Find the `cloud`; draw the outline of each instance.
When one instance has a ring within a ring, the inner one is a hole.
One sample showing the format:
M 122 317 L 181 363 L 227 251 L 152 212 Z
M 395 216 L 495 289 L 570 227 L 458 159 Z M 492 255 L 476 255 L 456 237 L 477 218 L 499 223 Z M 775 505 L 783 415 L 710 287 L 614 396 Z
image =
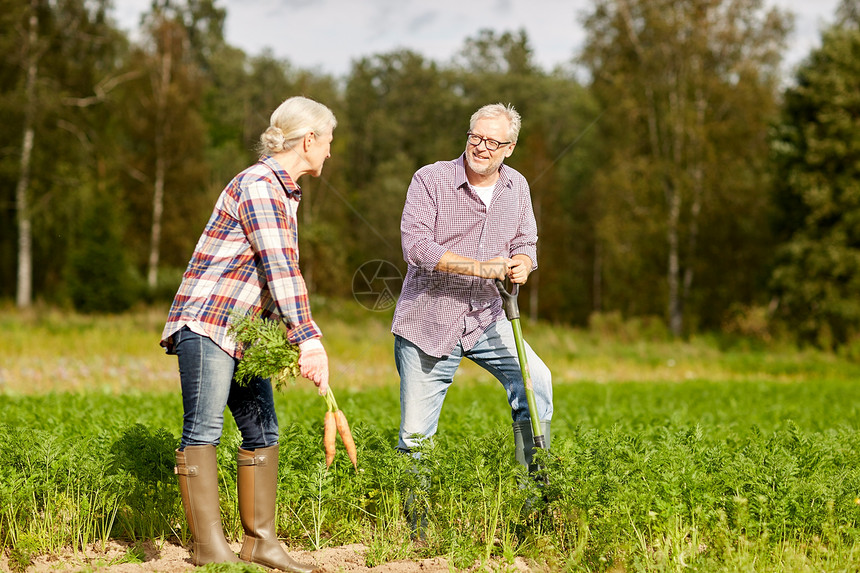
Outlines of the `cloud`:
M 271 48 L 275 56 L 287 59 L 296 68 L 311 69 L 340 76 L 349 72 L 351 62 L 360 58 L 399 49 L 410 49 L 429 59 L 442 62 L 448 61 L 462 46 L 467 37 L 473 37 L 482 29 L 488 28 L 498 32 L 525 30 L 537 64 L 547 70 L 570 62 L 581 49 L 585 36 L 579 15 L 593 9 L 593 0 L 496 0 L 486 3 L 467 3 L 462 0 L 435 0 L 431 2 L 378 0 L 217 0 L 218 5 L 227 9 L 226 33 L 228 41 L 252 55 L 261 53 L 265 47 Z M 776 6 L 797 13 L 795 32 L 790 39 L 785 63 L 793 65 L 819 45 L 821 24 L 832 21 L 838 0 L 765 0 L 765 7 Z M 121 26 L 129 31 L 137 29 L 140 14 L 149 9 L 150 0 L 117 0 L 115 14 Z
M 411 34 L 419 34 L 428 28 L 432 28 L 434 24 L 439 21 L 439 12 L 427 10 L 410 18 L 406 26 L 406 30 Z

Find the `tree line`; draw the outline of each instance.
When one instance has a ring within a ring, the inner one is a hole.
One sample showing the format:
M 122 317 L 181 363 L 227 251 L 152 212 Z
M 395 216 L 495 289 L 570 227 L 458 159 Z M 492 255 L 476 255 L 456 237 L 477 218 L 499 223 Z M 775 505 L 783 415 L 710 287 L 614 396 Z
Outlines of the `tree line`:
M 357 59 L 342 79 L 300 68 L 267 52 L 250 56 L 224 39 L 225 10 L 214 0 L 154 0 L 134 40 L 112 21 L 110 0 L 0 0 L 0 128 L 4 133 L 0 166 L 3 209 L 0 227 L 0 296 L 26 308 L 37 301 L 71 306 L 85 312 L 121 312 L 136 303 L 170 300 L 218 193 L 237 172 L 256 160 L 255 144 L 273 109 L 289 95 L 306 95 L 331 107 L 340 121 L 323 177 L 306 180 L 299 217 L 303 275 L 314 294 L 350 297 L 354 272 L 365 262 L 383 260 L 405 269 L 399 242 L 399 217 L 412 172 L 426 163 L 456 157 L 463 151 L 469 114 L 486 102 L 512 103 L 524 117 L 518 146 L 508 163 L 529 178 L 538 226 L 540 268 L 529 281 L 520 305 L 530 317 L 581 325 L 598 315 L 655 320 L 676 337 L 703 331 L 732 331 L 764 337 L 787 335 L 828 348 L 853 341 L 860 329 L 860 167 L 860 0 L 843 0 L 815 50 L 786 78 L 781 65 L 794 20 L 790 13 L 764 7 L 762 0 L 594 0 L 582 21 L 588 37 L 570 65 L 547 71 L 536 64 L 526 32 L 485 30 L 465 40 L 456 57 L 442 64 L 405 49 Z

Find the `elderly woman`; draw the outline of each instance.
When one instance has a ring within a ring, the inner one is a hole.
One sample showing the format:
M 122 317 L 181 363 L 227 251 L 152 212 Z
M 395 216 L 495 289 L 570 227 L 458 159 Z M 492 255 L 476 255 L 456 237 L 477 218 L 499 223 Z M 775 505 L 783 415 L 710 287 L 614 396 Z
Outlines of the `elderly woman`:
M 336 119 L 328 107 L 304 97 L 291 97 L 273 112 L 269 126 L 261 136 L 261 160 L 237 175 L 222 192 L 192 256 L 174 300 L 162 336 L 161 345 L 178 357 L 184 412 L 183 432 L 176 456 L 176 471 L 192 539 L 193 564 L 239 561 L 225 539 L 220 518 L 216 449 L 222 433 L 225 407 L 229 407 L 243 438 L 238 453 L 238 502 L 244 537 L 240 559 L 283 571 L 310 572 L 315 568 L 292 560 L 278 541 L 275 524 L 279 429 L 274 406 L 272 385 L 268 379 L 256 379 L 241 384 L 233 377 L 242 352 L 228 332 L 230 316 L 236 313 L 259 312 L 263 317 L 283 319 L 289 340 L 300 347 L 299 373 L 313 382 L 323 396 L 328 390 L 328 359 L 320 339 L 322 335 L 311 316 L 307 291 L 299 267 L 296 211 L 302 194 L 296 181 L 305 174 L 319 177 L 330 150 Z

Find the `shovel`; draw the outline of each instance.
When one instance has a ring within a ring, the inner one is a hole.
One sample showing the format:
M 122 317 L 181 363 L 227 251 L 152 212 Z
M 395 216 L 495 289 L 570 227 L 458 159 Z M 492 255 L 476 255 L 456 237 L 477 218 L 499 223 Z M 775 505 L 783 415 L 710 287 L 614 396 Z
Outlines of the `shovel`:
M 533 386 L 528 366 L 527 357 L 520 322 L 520 315 L 517 302 L 519 287 L 518 283 L 512 283 L 511 291 L 507 290 L 502 280 L 496 278 L 495 283 L 500 294 L 507 319 L 511 322 L 513 330 L 520 367 L 524 384 L 535 448 L 546 449 L 546 442 L 537 412 L 537 408 Z

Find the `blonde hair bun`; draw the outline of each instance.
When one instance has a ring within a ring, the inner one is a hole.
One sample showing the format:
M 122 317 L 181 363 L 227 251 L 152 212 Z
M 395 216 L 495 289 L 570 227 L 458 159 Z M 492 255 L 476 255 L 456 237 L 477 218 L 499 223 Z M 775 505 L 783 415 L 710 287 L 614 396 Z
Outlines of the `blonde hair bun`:
M 262 146 L 267 154 L 279 153 L 285 150 L 286 139 L 282 130 L 276 126 L 269 126 L 263 133 L 260 138 Z
M 265 155 L 270 155 L 289 150 L 309 132 L 320 134 L 332 132 L 336 126 L 337 120 L 329 108 L 324 105 L 305 97 L 295 96 L 285 100 L 271 115 L 269 127 L 260 135 L 260 152 Z

